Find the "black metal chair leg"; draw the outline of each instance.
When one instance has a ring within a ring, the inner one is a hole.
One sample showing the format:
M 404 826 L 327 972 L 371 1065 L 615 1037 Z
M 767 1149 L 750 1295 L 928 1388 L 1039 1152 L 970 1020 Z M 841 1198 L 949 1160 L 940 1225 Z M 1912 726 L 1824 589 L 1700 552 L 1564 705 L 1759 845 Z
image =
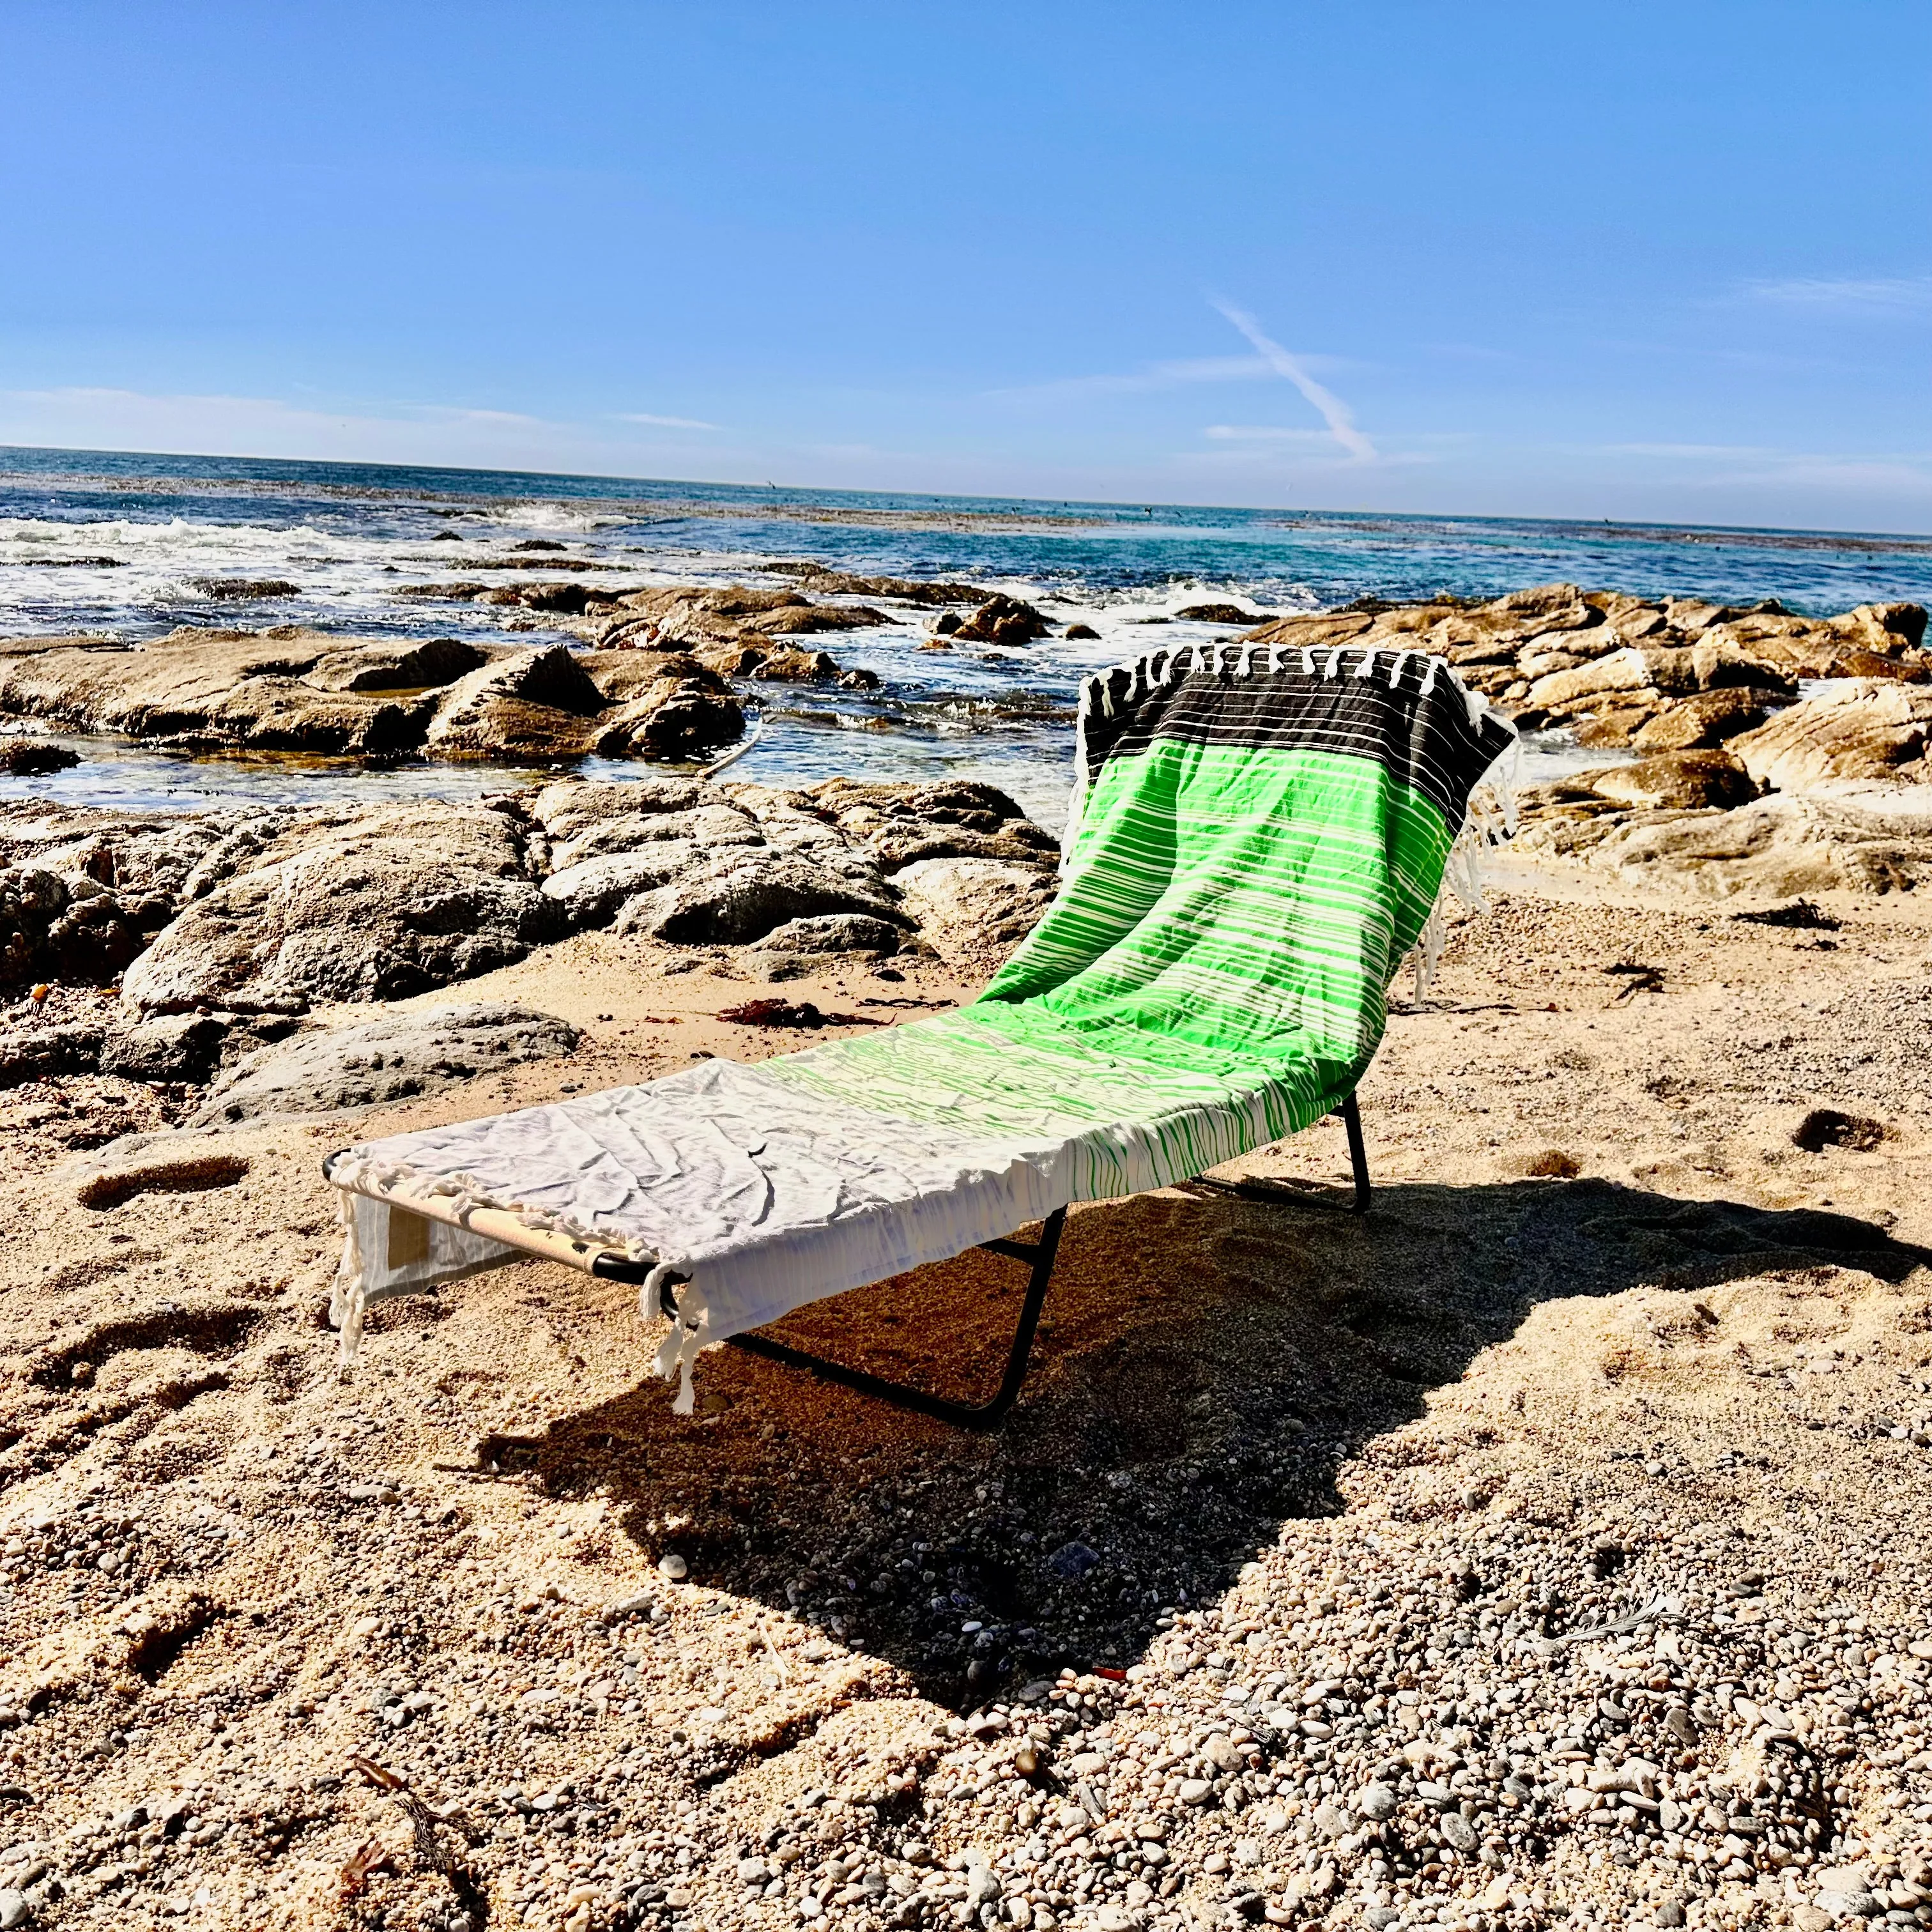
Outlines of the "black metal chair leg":
M 998 1426 L 1012 1407 L 1023 1384 L 1066 1214 L 1063 1208 L 1046 1217 L 1039 1241 L 1030 1244 L 1004 1239 L 980 1244 L 988 1251 L 1031 1263 L 1031 1274 L 1000 1387 L 988 1401 L 977 1405 L 956 1401 L 816 1355 L 754 1332 L 728 1338 L 726 1346 L 812 1373 L 818 1378 L 882 1400 L 901 1408 L 964 1428 L 983 1430 Z M 613 1278 L 625 1278 L 618 1270 L 630 1264 L 606 1263 L 592 1270 Z M 675 1312 L 672 1292 L 665 1295 L 667 1309 Z
M 1202 1174 L 1186 1184 L 1216 1194 L 1268 1204 L 1314 1206 L 1333 1210 L 1342 1206 L 1330 1189 L 1304 1192 L 1298 1187 L 1264 1180 L 1227 1180 Z M 1345 1210 L 1358 1215 L 1366 1214 L 1372 1204 L 1372 1191 L 1356 1095 L 1352 1093 L 1330 1112 L 1343 1122 L 1347 1137 L 1353 1182 L 1353 1196 Z
M 1354 1180 L 1354 1196 L 1352 1211 L 1358 1214 L 1366 1214 L 1371 1204 L 1372 1188 L 1367 1164 L 1364 1140 L 1356 1094 L 1352 1090 L 1336 1111 L 1345 1124 Z

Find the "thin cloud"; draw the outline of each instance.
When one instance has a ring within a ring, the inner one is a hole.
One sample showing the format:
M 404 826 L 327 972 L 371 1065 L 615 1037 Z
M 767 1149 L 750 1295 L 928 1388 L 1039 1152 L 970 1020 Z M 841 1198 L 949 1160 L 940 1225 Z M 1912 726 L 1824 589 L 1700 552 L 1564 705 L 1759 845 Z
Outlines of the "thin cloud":
M 1750 284 L 1748 292 L 1757 300 L 1789 307 L 1827 310 L 1905 313 L 1932 310 L 1932 275 L 1912 278 L 1796 278 Z
M 614 420 L 641 425 L 707 431 L 719 430 L 722 426 L 701 420 L 645 412 L 619 412 Z
M 1376 460 L 1378 453 L 1373 443 L 1358 428 L 1349 406 L 1312 377 L 1304 362 L 1267 336 L 1252 315 L 1218 300 L 1213 304 L 1250 343 L 1274 370 L 1295 386 L 1304 398 L 1324 419 L 1330 434 L 1360 463 Z

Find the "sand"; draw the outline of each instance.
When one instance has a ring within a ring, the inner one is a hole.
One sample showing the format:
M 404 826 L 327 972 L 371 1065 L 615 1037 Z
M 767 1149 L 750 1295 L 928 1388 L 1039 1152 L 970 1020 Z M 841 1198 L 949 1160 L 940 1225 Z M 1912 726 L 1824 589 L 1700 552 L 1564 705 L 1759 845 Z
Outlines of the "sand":
M 669 952 L 586 934 L 459 990 L 538 1006 L 586 1030 L 580 1052 L 355 1120 L 262 1124 L 223 1136 L 224 1170 L 90 1208 L 70 1155 L 88 1108 L 152 1126 L 152 1096 L 112 1080 L 4 1096 L 5 1400 L 0 1418 L 0 1885 L 37 1925 L 434 1928 L 1024 1924 L 1435 1923 L 1826 1923 L 1813 1901 L 1833 1858 L 1902 1885 L 1932 1840 L 1917 1706 L 1873 1684 L 1838 1752 L 1828 1675 L 1784 1686 L 1816 1762 L 1820 1832 L 1798 1862 L 1666 1852 L 1654 1821 L 1516 1831 L 1500 1796 L 1480 1856 L 1402 1786 L 1407 1850 L 1351 1844 L 1319 1817 L 1380 1762 L 1488 1710 L 1492 1761 L 1553 1763 L 1582 1652 L 1534 1646 L 1672 1592 L 1688 1651 L 1627 1658 L 1635 1736 L 1703 1682 L 1690 1654 L 1753 1620 L 1897 1662 L 1908 1690 L 1928 1647 L 1924 1519 L 1931 1496 L 1932 1297 L 1932 909 L 1868 900 L 1822 906 L 1835 926 L 1775 926 L 1520 872 L 1454 931 L 1430 1003 L 1400 1006 L 1360 1097 L 1378 1196 L 1371 1215 L 1168 1191 L 1074 1211 L 1027 1393 L 1000 1434 L 969 1437 L 725 1351 L 701 1364 L 698 1417 L 675 1419 L 627 1291 L 533 1262 L 379 1311 L 347 1380 L 323 1317 L 338 1238 L 320 1160 L 344 1142 L 800 1042 L 714 1017 L 764 991 L 874 1019 L 911 1018 L 969 990 L 932 962 L 764 988 L 706 970 L 665 976 Z M 790 1337 L 958 1391 L 994 1378 L 1024 1274 L 980 1253 L 800 1313 Z M 1758 1686 L 1739 1664 L 1667 1778 L 1720 1774 L 1761 1726 L 1779 1670 L 1768 1639 Z M 1276 1706 L 1340 1669 L 1334 1739 L 1219 1712 L 1250 1652 Z M 1250 1174 L 1339 1188 L 1346 1151 L 1334 1123 L 1239 1164 Z M 1461 1638 L 1351 1664 L 1378 1603 Z M 1820 1107 L 1855 1124 L 1818 1150 L 1792 1138 Z

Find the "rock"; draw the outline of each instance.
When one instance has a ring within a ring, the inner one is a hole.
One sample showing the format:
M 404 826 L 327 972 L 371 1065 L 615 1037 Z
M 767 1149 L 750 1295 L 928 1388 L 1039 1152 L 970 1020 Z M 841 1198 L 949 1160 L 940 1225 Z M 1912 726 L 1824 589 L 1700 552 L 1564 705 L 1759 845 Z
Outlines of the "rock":
M 43 981 L 93 985 L 108 984 L 142 951 L 151 933 L 166 917 L 167 906 L 146 898 L 126 902 L 82 872 L 61 876 L 35 866 L 0 867 L 0 988 Z
M 1835 890 L 1876 895 L 1932 884 L 1932 787 L 1836 786 L 1799 797 L 1774 794 L 1730 810 L 1624 810 L 1596 796 L 1552 787 L 1525 799 L 1523 826 L 1514 844 L 1523 853 L 1574 860 L 1634 883 L 1677 886 L 1700 896 L 1723 897 L 1746 892 L 1781 898 Z
M 28 1900 L 20 1891 L 10 1888 L 0 1890 L 0 1932 L 14 1932 L 14 1929 L 28 1924 L 32 1915 Z
M 1652 685 L 1652 667 L 1643 651 L 1634 646 L 1627 646 L 1580 665 L 1537 679 L 1528 688 L 1527 703 L 1545 709 L 1613 692 L 1637 690 Z
M 1855 634 L 1862 633 L 1874 650 L 1894 650 L 1900 643 L 1915 648 L 1923 645 L 1928 623 L 1927 608 L 1914 602 L 1862 604 L 1834 621 L 1838 626 Z
M 1456 1810 L 1442 1814 L 1439 1828 L 1443 1840 L 1459 1851 L 1466 1852 L 1473 1850 L 1479 1842 L 1479 1836 L 1473 1826 Z
M 1754 798 L 1756 789 L 1743 766 L 1728 753 L 1719 750 L 1664 754 L 1628 764 L 1578 775 L 1576 782 L 1617 803 L 1647 807 L 1732 806 Z
M 1190 1807 L 1204 1808 L 1212 1802 L 1215 1795 L 1213 1784 L 1208 1780 L 1198 1778 L 1183 1779 L 1178 1794 L 1182 1804 Z
M 570 778 L 545 786 L 529 802 L 531 814 L 553 840 L 571 839 L 610 820 L 631 821 L 691 810 L 708 796 L 697 781 L 652 774 L 621 781 L 594 782 Z M 627 845 L 596 849 L 625 850 Z
M 837 678 L 841 668 L 828 652 L 793 648 L 763 653 L 751 674 L 755 680 L 784 682 L 823 682 Z
M 703 848 L 688 842 L 667 839 L 644 842 L 634 850 L 585 860 L 553 872 L 542 884 L 542 892 L 561 904 L 573 926 L 598 928 L 609 925 L 628 901 L 663 885 L 703 862 Z
M 1354 1809 L 1363 1819 L 1377 1822 L 1392 1816 L 1398 1806 L 1397 1794 L 1391 1786 L 1378 1782 L 1363 1786 L 1354 1801 Z
M 976 604 L 985 601 L 989 593 L 974 586 L 955 581 L 909 580 L 890 577 L 860 575 L 834 569 L 815 562 L 782 562 L 766 565 L 768 572 L 794 577 L 822 596 L 846 595 L 880 598 L 931 607 L 952 604 Z
M 1082 1543 L 1073 1540 L 1060 1546 L 1049 1555 L 1046 1560 L 1046 1568 L 1051 1574 L 1063 1580 L 1078 1580 L 1102 1562 L 1099 1553 Z
M 760 940 L 790 920 L 830 914 L 860 914 L 896 923 L 910 922 L 877 875 L 862 868 L 850 874 L 836 872 L 802 858 L 754 853 L 726 855 L 711 865 L 628 902 L 615 927 L 620 933 L 638 932 L 678 944 L 743 944 Z
M 1174 613 L 1178 620 L 1230 626 L 1257 624 L 1264 620 L 1260 614 L 1249 612 L 1234 603 L 1213 602 L 1187 606 Z
M 442 687 L 490 662 L 487 653 L 475 646 L 452 638 L 432 638 L 417 643 L 373 641 L 323 656 L 305 675 L 304 681 L 319 690 L 362 692 L 412 691 Z
M 79 730 L 110 732 L 192 746 L 242 745 L 254 748 L 332 754 L 391 754 L 420 746 L 434 700 L 422 693 L 338 690 L 308 680 L 334 659 L 367 650 L 370 643 L 284 626 L 262 632 L 181 629 L 135 649 L 86 639 L 16 640 L 0 646 L 0 710 L 50 718 Z
M 662 1556 L 658 1559 L 656 1567 L 659 1573 L 668 1579 L 674 1581 L 684 1580 L 688 1574 L 687 1561 L 681 1556 L 672 1552 Z
M 300 595 L 300 586 L 284 579 L 199 577 L 188 579 L 189 586 L 204 596 L 218 601 L 254 601 Z
M 16 778 L 41 776 L 75 767 L 80 761 L 78 754 L 64 746 L 39 740 L 16 736 L 0 740 L 0 771 Z
M 1000 592 L 987 598 L 952 634 L 956 643 L 982 643 L 1005 648 L 1024 646 L 1047 635 L 1051 628 L 1041 613 L 1030 604 Z
M 586 621 L 586 634 L 600 644 L 613 644 L 621 638 L 695 648 L 736 644 L 752 638 L 871 627 L 890 622 L 880 612 L 862 606 L 814 604 L 795 591 L 734 586 L 720 588 L 677 585 L 643 590 L 622 596 L 607 610 Z
M 1057 865 L 1058 842 L 1052 834 L 1028 820 L 1010 796 L 991 784 L 964 780 L 926 786 L 871 782 L 840 778 L 824 782 L 804 795 L 812 808 L 872 858 L 889 876 L 924 860 L 964 857 L 1014 861 L 1046 869 Z
M 592 653 L 580 658 L 560 647 L 493 652 L 449 638 L 413 641 L 347 638 L 286 626 L 262 632 L 182 630 L 134 650 L 95 639 L 11 640 L 0 646 L 0 710 L 48 718 L 82 730 L 116 732 L 196 747 L 221 746 L 339 755 L 388 755 L 419 749 L 444 756 L 570 757 L 596 750 L 610 756 L 680 757 L 742 734 L 742 713 L 724 686 L 688 658 L 645 657 L 637 679 L 593 677 Z
M 1759 784 L 1781 792 L 1802 792 L 1828 781 L 1896 780 L 1922 783 L 1932 778 L 1932 762 L 1927 760 L 1928 734 L 1932 734 L 1932 692 L 1894 683 L 1862 680 L 1793 704 L 1759 727 L 1730 740 L 1728 748 Z
M 581 1043 L 579 1030 L 555 1016 L 512 1004 L 488 1001 L 391 1014 L 367 1023 L 327 1030 L 308 1031 L 249 1054 L 214 1082 L 205 1104 L 188 1123 L 192 1129 L 229 1128 L 263 1118 L 347 1112 L 412 1098 L 532 1060 L 568 1056 Z
M 1064 638 L 1069 640 L 1098 640 L 1102 634 L 1093 627 L 1083 622 L 1076 622 L 1069 626 L 1063 634 Z
M 1317 1805 L 1314 1815 L 1314 1822 L 1318 1828 L 1332 1840 L 1346 1835 L 1353 1827 L 1354 1822 L 1348 1813 L 1330 1801 Z
M 842 954 L 859 952 L 889 954 L 896 952 L 907 935 L 899 926 L 880 918 L 860 914 L 844 914 L 796 919 L 776 928 L 767 935 L 763 944 L 774 952 L 806 954 Z
M 38 1006 L 22 1014 L 17 1008 L 0 1016 L 0 1090 L 31 1082 L 96 1071 L 107 1029 L 98 1018 L 42 1022 Z
M 1697 692 L 1687 696 L 1646 722 L 1630 740 L 1637 749 L 1648 753 L 1714 748 L 1765 722 L 1768 706 L 1778 694 L 1758 687 L 1734 686 Z
M 264 1016 L 247 1019 L 232 1012 L 168 1014 L 148 1018 L 104 1039 L 100 1056 L 100 1072 L 141 1082 L 200 1083 L 207 1081 L 223 1063 L 284 1036 L 296 1024 L 292 1018 Z
M 1027 935 L 1051 903 L 1055 888 L 1053 877 L 1034 867 L 983 859 L 950 858 L 922 860 L 906 866 L 893 875 L 902 906 L 916 923 L 920 935 L 948 964 L 979 964 L 988 952 L 1004 953 Z
M 574 655 L 562 646 L 554 646 L 489 662 L 458 680 L 446 693 L 425 734 L 425 747 L 442 756 L 571 755 L 589 752 L 598 740 L 596 722 L 608 701 Z
M 300 1010 L 311 1000 L 396 999 L 512 962 L 567 928 L 566 914 L 530 876 L 526 824 L 516 810 L 424 800 L 359 813 L 337 808 L 264 820 L 261 830 L 238 834 L 232 856 L 216 848 L 188 904 L 123 976 L 123 998 L 144 1012 L 182 1012 L 202 1004 L 238 1011 Z

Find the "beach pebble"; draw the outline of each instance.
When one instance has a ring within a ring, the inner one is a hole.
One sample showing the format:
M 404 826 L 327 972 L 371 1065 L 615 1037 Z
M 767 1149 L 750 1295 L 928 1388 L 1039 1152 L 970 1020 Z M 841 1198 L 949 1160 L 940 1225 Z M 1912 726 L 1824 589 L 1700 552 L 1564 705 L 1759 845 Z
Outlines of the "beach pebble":
M 686 1558 L 675 1552 L 668 1552 L 659 1558 L 656 1566 L 659 1573 L 668 1579 L 674 1581 L 684 1580 L 688 1575 L 688 1566 Z
M 13 1932 L 13 1929 L 26 1924 L 32 1917 L 32 1910 L 28 1901 L 20 1890 L 11 1888 L 0 1891 L 0 1932 Z
M 1364 1786 L 1355 1799 L 1355 1809 L 1362 1817 L 1370 1821 L 1382 1821 L 1393 1816 L 1397 1807 L 1397 1796 L 1392 1787 L 1378 1782 Z
M 1180 1785 L 1178 1796 L 1182 1804 L 1193 1807 L 1204 1807 L 1210 1804 L 1214 1796 L 1214 1786 L 1209 1781 L 1198 1778 L 1190 1778 L 1183 1780 Z

